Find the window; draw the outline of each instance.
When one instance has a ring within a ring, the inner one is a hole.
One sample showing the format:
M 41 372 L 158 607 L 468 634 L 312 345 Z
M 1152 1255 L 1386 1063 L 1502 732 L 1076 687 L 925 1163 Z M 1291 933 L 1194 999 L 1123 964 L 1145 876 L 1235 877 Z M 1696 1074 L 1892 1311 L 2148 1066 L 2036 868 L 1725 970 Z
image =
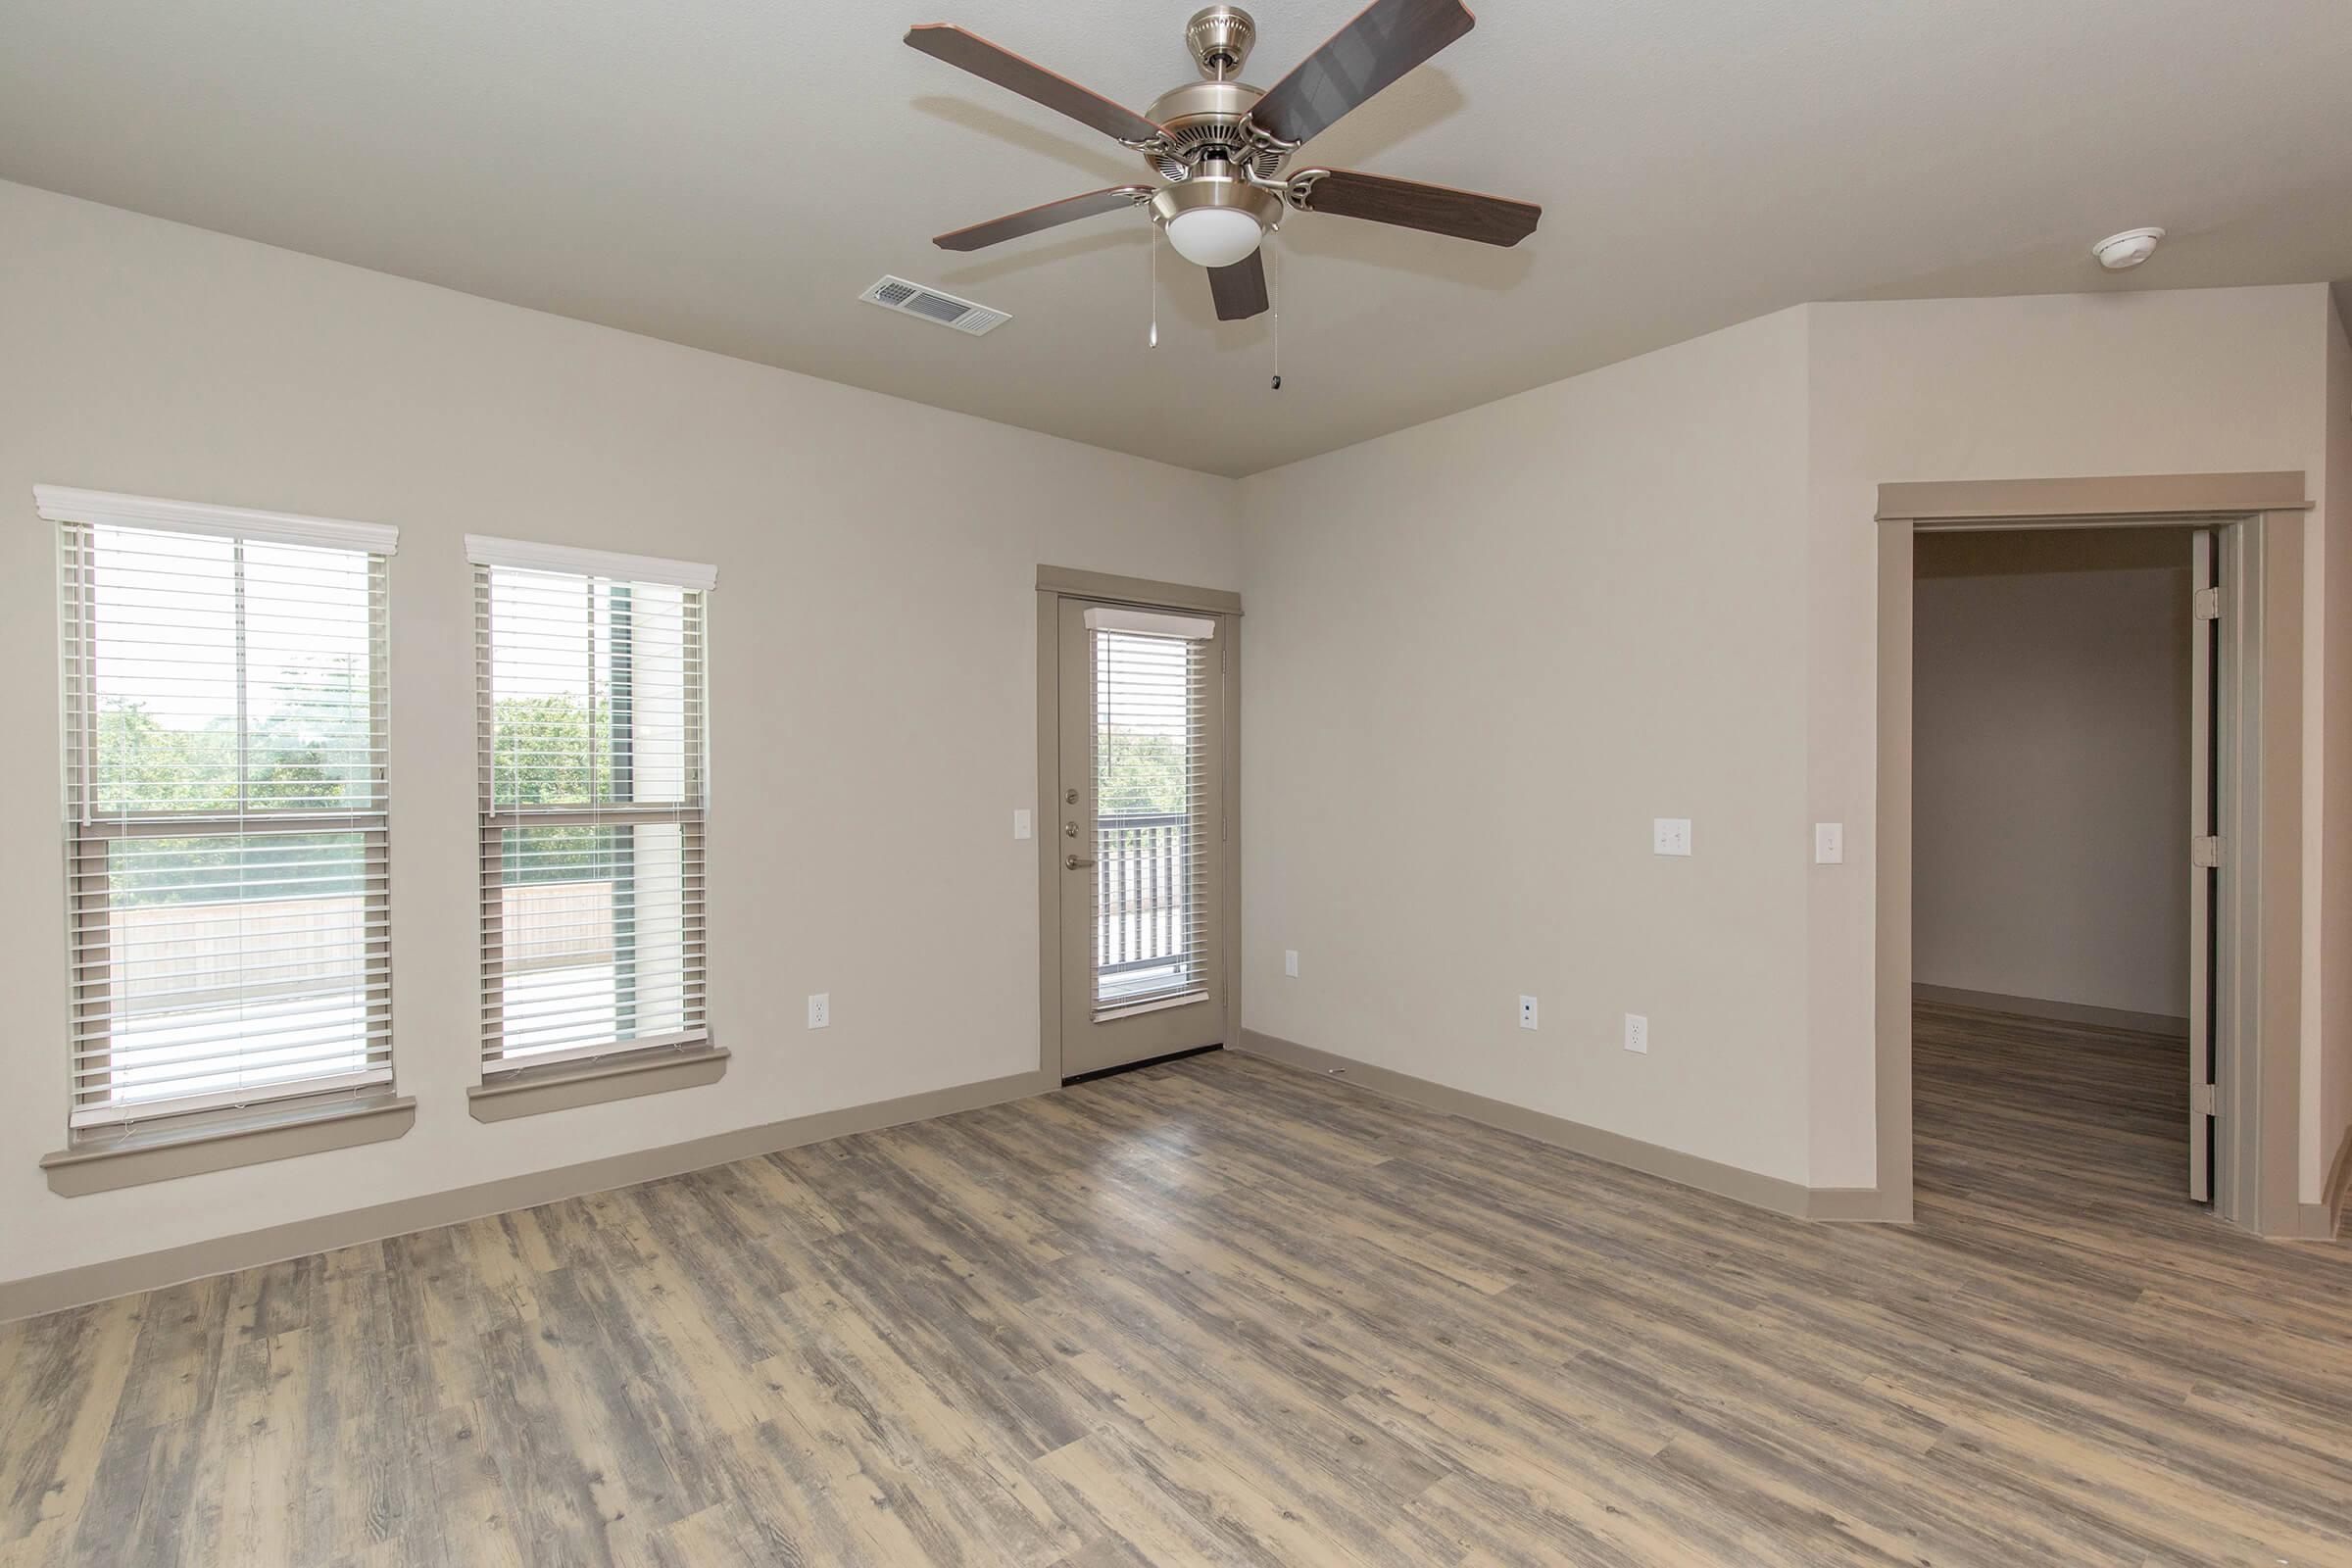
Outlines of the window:
M 387 559 L 398 535 L 390 528 L 37 487 L 40 514 L 60 523 L 72 1035 L 71 1125 L 78 1129 L 292 1097 L 388 1086 L 392 1076 L 387 858 Z
M 1098 1012 L 1202 994 L 1211 983 L 1210 902 L 1213 846 L 1208 809 L 1214 787 L 1204 714 L 1213 670 L 1213 619 L 1098 606 L 1084 612 L 1093 644 L 1097 851 L 1096 1004 Z
M 467 541 L 476 582 L 484 1073 L 707 1041 L 704 1004 L 705 731 L 705 594 L 715 574 L 690 564 L 477 538 Z

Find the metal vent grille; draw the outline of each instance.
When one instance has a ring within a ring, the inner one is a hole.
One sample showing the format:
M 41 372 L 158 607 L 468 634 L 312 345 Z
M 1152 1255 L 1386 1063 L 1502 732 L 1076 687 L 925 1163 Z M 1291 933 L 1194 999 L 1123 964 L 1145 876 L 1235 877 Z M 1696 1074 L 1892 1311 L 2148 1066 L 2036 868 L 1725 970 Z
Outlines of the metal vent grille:
M 925 292 L 918 292 L 903 303 L 902 309 L 951 325 L 971 311 L 971 307 L 949 298 Z
M 866 302 L 951 327 L 969 335 L 981 335 L 1009 319 L 1010 314 L 942 293 L 894 276 L 884 276 L 860 295 Z

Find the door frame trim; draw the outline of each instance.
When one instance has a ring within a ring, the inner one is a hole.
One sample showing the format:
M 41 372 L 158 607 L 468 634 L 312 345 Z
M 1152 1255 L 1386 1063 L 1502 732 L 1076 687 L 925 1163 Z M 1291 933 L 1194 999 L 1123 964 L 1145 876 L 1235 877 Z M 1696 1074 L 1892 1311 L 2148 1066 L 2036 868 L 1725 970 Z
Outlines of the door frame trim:
M 1059 767 L 1059 612 L 1063 599 L 1213 615 L 1219 622 L 1217 638 L 1226 651 L 1224 667 L 1226 723 L 1221 804 L 1227 827 L 1221 891 L 1225 994 L 1224 1044 L 1238 1047 L 1241 1036 L 1241 853 L 1244 829 L 1239 785 L 1242 746 L 1242 597 L 1232 591 L 1039 564 L 1037 571 L 1037 808 L 1033 822 L 1039 883 L 1040 1072 L 1052 1087 L 1062 1081 L 1061 994 L 1061 890 L 1064 880 L 1054 829 L 1060 806 L 1054 787 Z
M 2225 1219 L 2263 1235 L 2291 1235 L 2298 1228 L 2297 1182 L 2301 1027 L 2303 575 L 2305 515 L 2312 508 L 2302 472 L 1884 484 L 1879 489 L 1875 1065 L 1879 1219 L 1907 1223 L 1913 1216 L 1912 988 L 1914 546 L 1917 531 L 2212 524 L 2230 546 L 2233 658 L 2234 732 L 2225 737 L 2226 763 L 2237 773 L 2221 896 L 2229 930 L 2222 957 L 2226 1003 L 2236 1024 L 2228 1058 L 2216 1064 L 2226 1109 L 2214 1174 L 2230 1176 Z

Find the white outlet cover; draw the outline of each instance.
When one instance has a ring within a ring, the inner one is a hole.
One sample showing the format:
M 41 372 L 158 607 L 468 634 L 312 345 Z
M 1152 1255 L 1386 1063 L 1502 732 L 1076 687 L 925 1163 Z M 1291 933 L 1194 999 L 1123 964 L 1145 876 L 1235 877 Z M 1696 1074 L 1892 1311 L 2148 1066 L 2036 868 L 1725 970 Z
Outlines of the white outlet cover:
M 1692 852 L 1691 823 L 1690 819 L 1655 818 L 1653 822 L 1653 853 L 1660 856 L 1690 857 Z
M 1535 996 L 1522 995 L 1519 999 L 1519 1025 L 1522 1029 L 1533 1030 L 1538 1029 L 1538 1000 Z
M 1033 835 L 1033 817 L 1030 809 L 1020 808 L 1013 811 L 1013 820 L 1012 835 L 1015 840 L 1030 840 Z
M 811 1029 L 829 1027 L 829 994 L 811 994 L 808 1000 L 808 1027 Z
M 1624 1049 L 1638 1054 L 1646 1054 L 1648 1050 L 1648 1018 L 1644 1015 L 1628 1013 L 1624 1015 Z
M 1815 823 L 1815 839 L 1814 859 L 1817 864 L 1842 864 L 1842 824 L 1834 822 Z
M 1284 956 L 1285 976 L 1294 978 L 1298 977 L 1299 972 L 1298 963 L 1298 953 L 1295 950 L 1286 950 Z

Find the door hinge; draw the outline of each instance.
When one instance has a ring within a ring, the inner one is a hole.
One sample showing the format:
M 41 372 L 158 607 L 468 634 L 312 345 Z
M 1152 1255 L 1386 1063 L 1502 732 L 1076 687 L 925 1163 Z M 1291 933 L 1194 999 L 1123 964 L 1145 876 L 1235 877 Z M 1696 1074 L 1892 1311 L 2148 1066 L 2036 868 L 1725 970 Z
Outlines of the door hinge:
M 2193 598 L 2194 618 L 2198 620 L 2219 620 L 2221 616 L 2221 600 L 2219 587 L 2209 587 L 2196 590 Z
M 2200 868 L 2218 868 L 2223 864 L 2224 841 L 2220 836 L 2198 836 L 2191 839 L 2192 866 Z
M 2218 1116 L 2220 1107 L 2217 1085 L 2210 1083 L 2192 1085 L 2192 1114 Z

